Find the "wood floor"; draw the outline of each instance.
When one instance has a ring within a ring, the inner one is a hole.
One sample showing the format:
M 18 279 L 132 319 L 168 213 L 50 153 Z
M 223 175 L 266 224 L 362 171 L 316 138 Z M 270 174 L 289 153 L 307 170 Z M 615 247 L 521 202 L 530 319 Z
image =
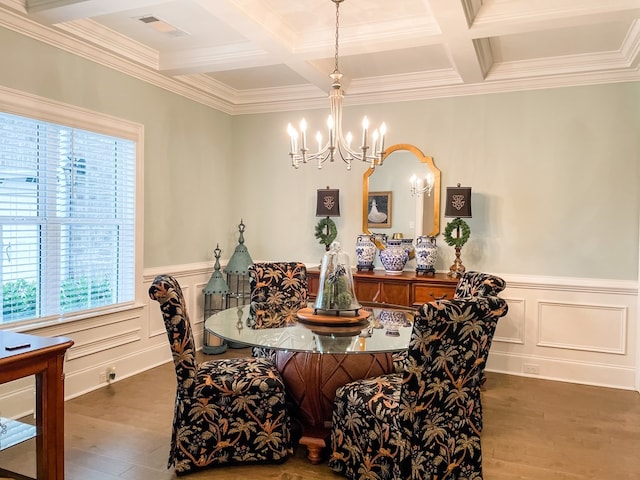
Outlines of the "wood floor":
M 640 395 L 635 392 L 578 385 L 488 373 L 487 389 L 483 394 L 485 427 L 482 437 L 485 480 L 576 480 L 580 479 L 615 480 L 636 480 L 640 478 Z M 66 480 L 167 480 L 177 478 L 172 470 L 166 469 L 175 387 L 175 379 L 172 364 L 167 364 L 66 402 L 66 440 Z M 313 466 L 306 462 L 304 448 L 298 448 L 294 456 L 281 465 L 218 467 L 180 478 L 237 480 L 250 478 L 264 480 L 341 479 L 324 464 Z M 35 477 L 34 441 L 30 441 L 0 453 L 0 467 Z M 248 355 L 248 350 L 240 349 L 207 359 Z

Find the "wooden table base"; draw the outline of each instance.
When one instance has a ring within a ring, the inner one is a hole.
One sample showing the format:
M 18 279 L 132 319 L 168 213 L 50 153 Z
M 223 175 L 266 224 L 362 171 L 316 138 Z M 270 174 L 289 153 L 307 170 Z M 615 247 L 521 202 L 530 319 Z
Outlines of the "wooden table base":
M 277 351 L 276 356 L 276 364 L 283 377 L 287 391 L 297 406 L 299 418 L 303 426 L 303 432 L 300 443 L 308 448 L 308 458 L 311 463 L 316 464 L 322 461 L 322 450 L 325 446 L 325 438 L 330 432 L 333 403 L 337 388 L 355 380 L 382 375 L 393 371 L 392 353 L 374 354 L 366 353 L 332 354 L 291 352 Z

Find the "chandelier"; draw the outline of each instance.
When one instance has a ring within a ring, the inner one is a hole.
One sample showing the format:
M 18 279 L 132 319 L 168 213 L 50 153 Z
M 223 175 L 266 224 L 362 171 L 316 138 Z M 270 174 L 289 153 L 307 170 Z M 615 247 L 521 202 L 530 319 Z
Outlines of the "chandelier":
M 410 179 L 410 191 L 412 196 L 420 196 L 426 193 L 427 196 L 430 196 L 432 190 L 434 185 L 434 177 L 433 173 L 429 172 L 424 178 L 425 179 L 420 178 L 415 174 L 412 175 Z
M 386 126 L 383 122 L 379 128 L 374 130 L 369 139 L 369 123 L 366 115 L 362 122 L 362 142 L 359 148 L 351 149 L 352 136 L 350 132 L 343 136 L 342 129 L 342 117 L 344 93 L 341 87 L 340 81 L 343 75 L 339 72 L 338 63 L 339 37 L 339 5 L 345 0 L 331 0 L 336 5 L 335 51 L 335 69 L 329 76 L 332 80 L 329 96 L 331 107 L 330 114 L 327 121 L 328 137 L 324 145 L 322 135 L 318 130 L 316 135 L 317 151 L 311 154 L 307 140 L 307 125 L 304 118 L 300 121 L 299 132 L 289 123 L 287 128 L 290 139 L 290 155 L 293 167 L 299 168 L 300 163 L 305 163 L 316 161 L 319 170 L 327 160 L 333 162 L 337 156 L 346 163 L 347 170 L 351 170 L 351 161 L 355 160 L 369 163 L 371 168 L 382 164 L 384 149 L 384 139 L 386 131 Z

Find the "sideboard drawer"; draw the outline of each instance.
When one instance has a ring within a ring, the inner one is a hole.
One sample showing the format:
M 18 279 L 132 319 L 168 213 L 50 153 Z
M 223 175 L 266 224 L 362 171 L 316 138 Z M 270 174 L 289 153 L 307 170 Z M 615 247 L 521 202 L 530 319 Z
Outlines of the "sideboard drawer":
M 414 294 L 413 298 L 414 304 L 418 303 L 421 304 L 444 298 L 447 299 L 452 299 L 455 292 L 455 285 L 441 285 L 419 284 L 414 284 Z
M 309 300 L 315 300 L 316 297 L 319 290 L 319 273 L 316 271 L 312 272 L 308 272 L 307 276 L 308 286 L 308 290 Z

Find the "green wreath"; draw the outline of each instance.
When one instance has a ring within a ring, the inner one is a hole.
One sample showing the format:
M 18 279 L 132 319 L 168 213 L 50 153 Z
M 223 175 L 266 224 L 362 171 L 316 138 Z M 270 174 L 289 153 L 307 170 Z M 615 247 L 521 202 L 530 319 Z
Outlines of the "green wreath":
M 323 244 L 328 247 L 337 237 L 337 228 L 335 223 L 330 217 L 325 217 L 319 221 L 315 228 L 315 237 L 319 239 L 319 243 Z
M 458 247 L 462 247 L 468 240 L 470 236 L 470 228 L 466 222 L 460 218 L 456 218 L 447 224 L 444 231 L 444 239 L 446 243 L 450 246 Z M 459 227 L 461 232 L 460 237 L 453 237 L 452 235 L 453 231 L 458 229 Z

